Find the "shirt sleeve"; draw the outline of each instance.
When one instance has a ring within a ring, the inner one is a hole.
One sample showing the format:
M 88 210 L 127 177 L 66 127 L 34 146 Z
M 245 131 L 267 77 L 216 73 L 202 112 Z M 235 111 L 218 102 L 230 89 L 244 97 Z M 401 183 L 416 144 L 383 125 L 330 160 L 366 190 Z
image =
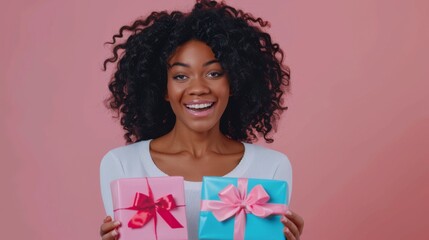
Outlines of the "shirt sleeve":
M 288 185 L 288 203 L 290 204 L 291 197 L 292 191 L 292 167 L 290 162 L 287 156 L 283 154 L 282 153 L 282 157 L 280 159 L 279 164 L 274 174 L 273 179 L 282 180 L 286 181 Z
M 111 181 L 124 177 L 124 171 L 121 163 L 117 157 L 113 153 L 109 152 L 103 157 L 100 166 L 100 177 L 101 193 L 104 206 L 106 214 L 113 217 L 113 207 L 111 191 L 110 186 Z

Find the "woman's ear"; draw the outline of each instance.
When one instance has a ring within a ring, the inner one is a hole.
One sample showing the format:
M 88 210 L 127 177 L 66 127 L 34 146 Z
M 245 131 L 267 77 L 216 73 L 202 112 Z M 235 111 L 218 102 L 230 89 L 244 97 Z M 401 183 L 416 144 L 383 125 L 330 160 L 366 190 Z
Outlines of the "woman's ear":
M 166 90 L 165 96 L 164 94 L 164 98 L 168 103 L 169 101 L 168 92 Z

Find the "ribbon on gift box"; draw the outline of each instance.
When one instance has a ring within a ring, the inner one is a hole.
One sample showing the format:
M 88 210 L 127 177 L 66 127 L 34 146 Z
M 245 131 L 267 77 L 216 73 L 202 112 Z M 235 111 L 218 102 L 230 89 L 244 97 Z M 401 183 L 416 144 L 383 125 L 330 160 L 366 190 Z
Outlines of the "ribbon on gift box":
M 154 230 L 156 239 L 158 239 L 157 232 L 157 212 L 165 222 L 173 229 L 178 228 L 183 228 L 183 226 L 169 211 L 175 208 L 183 206 L 185 205 L 178 205 L 177 206 L 172 194 L 169 194 L 160 198 L 155 201 L 153 195 L 152 190 L 150 186 L 147 178 L 145 177 L 148 191 L 148 195 L 138 192 L 136 192 L 133 204 L 131 207 L 125 208 L 115 209 L 115 211 L 120 210 L 134 210 L 138 212 L 130 219 L 128 223 L 128 227 L 135 229 L 136 228 L 141 228 L 153 218 L 154 222 Z
M 287 206 L 284 204 L 278 204 L 268 203 L 270 197 L 261 184 L 257 185 L 247 194 L 247 190 L 248 180 L 244 178 L 239 178 L 238 181 L 237 187 L 231 184 L 226 187 L 218 193 L 220 201 L 216 200 L 202 200 L 201 205 L 201 211 L 211 211 L 212 213 L 218 221 L 224 221 L 232 217 L 235 217 L 234 224 L 234 240 L 243 240 L 244 236 L 246 221 L 246 213 L 250 213 L 256 216 L 263 218 L 273 215 L 284 214 L 287 210 Z

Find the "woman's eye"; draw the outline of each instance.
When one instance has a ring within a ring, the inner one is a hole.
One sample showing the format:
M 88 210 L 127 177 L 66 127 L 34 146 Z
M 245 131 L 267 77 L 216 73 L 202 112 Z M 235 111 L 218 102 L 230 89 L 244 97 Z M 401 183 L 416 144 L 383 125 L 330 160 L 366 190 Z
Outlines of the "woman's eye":
M 185 75 L 179 74 L 174 76 L 173 75 L 173 79 L 178 80 L 186 80 L 188 77 Z
M 223 72 L 219 72 L 215 71 L 216 72 L 209 72 L 207 75 L 208 77 L 213 78 L 217 78 L 223 76 Z

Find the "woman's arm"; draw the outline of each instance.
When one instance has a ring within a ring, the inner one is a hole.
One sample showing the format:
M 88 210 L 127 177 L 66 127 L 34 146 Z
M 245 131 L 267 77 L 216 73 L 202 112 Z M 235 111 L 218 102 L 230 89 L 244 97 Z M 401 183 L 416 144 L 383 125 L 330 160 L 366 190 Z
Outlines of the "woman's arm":
M 100 227 L 100 235 L 102 238 L 102 240 L 114 240 L 119 238 L 119 234 L 117 229 L 122 224 L 118 221 L 113 221 L 112 217 L 113 215 L 113 206 L 111 193 L 110 186 L 110 182 L 119 178 L 124 177 L 124 173 L 121 162 L 115 157 L 113 153 L 109 152 L 103 158 L 100 165 L 100 183 L 102 198 L 106 213 L 110 216 L 104 217 L 103 223 Z
M 110 187 L 110 183 L 114 180 L 125 177 L 124 171 L 121 163 L 117 157 L 111 152 L 108 152 L 103 158 L 100 165 L 100 184 L 101 192 L 105 210 L 107 215 L 113 216 L 113 205 L 111 191 Z
M 299 240 L 303 230 L 304 225 L 304 221 L 302 217 L 298 214 L 289 209 L 286 213 L 281 220 L 284 226 L 284 233 L 285 237 L 289 240 Z M 281 157 L 279 165 L 274 175 L 273 179 L 285 180 L 288 184 L 288 201 L 290 205 L 291 194 L 292 192 L 292 168 L 289 160 L 285 155 L 283 159 Z

